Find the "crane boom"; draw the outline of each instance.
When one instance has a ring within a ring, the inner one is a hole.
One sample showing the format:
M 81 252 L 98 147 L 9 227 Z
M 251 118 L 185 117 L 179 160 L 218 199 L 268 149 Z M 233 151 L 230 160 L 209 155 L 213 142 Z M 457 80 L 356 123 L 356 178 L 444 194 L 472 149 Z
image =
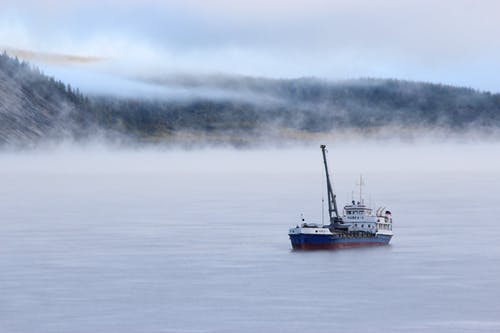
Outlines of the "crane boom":
M 330 221 L 330 225 L 331 224 L 342 221 L 339 215 L 336 200 L 336 196 L 333 191 L 332 185 L 331 185 L 326 156 L 326 145 L 321 145 L 320 147 L 322 150 L 323 159 L 325 168 L 327 186 L 328 200 L 328 208 Z

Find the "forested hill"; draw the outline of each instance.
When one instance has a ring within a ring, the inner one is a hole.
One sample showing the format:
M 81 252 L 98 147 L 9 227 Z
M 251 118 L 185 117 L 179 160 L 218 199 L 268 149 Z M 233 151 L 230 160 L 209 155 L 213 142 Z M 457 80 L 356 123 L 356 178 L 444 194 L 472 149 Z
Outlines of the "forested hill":
M 449 86 L 395 80 L 365 79 L 333 82 L 315 79 L 276 80 L 241 77 L 170 78 L 153 82 L 159 87 L 175 85 L 189 91 L 203 90 L 206 94 L 190 98 L 126 98 L 86 96 L 61 82 L 46 76 L 28 64 L 3 54 L 0 58 L 0 142 L 4 144 L 35 144 L 47 139 L 71 138 L 77 140 L 92 139 L 96 134 L 142 142 L 170 142 L 187 137 L 191 140 L 212 140 L 218 142 L 241 142 L 250 143 L 258 138 L 291 139 L 307 138 L 309 134 L 336 133 L 382 133 L 398 127 L 400 133 L 414 130 L 451 131 L 459 133 L 481 129 L 495 131 L 500 128 L 500 95 Z
M 43 139 L 67 137 L 76 138 L 80 137 L 91 120 L 87 115 L 83 107 L 88 101 L 82 94 L 61 82 L 45 76 L 37 69 L 24 62 L 11 58 L 4 53 L 0 57 L 0 144 L 31 144 L 36 143 Z

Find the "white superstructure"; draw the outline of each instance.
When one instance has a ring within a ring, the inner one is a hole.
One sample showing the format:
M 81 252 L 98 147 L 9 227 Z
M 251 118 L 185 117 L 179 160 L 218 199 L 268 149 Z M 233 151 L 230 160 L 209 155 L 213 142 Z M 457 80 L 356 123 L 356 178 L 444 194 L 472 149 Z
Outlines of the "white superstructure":
M 373 210 L 365 205 L 364 203 L 352 201 L 352 204 L 344 206 L 344 213 L 342 217 L 343 225 L 348 227 L 348 231 L 362 231 L 370 233 L 379 234 L 392 235 L 392 217 L 390 211 L 384 211 L 386 208 L 378 208 L 375 214 L 373 214 Z

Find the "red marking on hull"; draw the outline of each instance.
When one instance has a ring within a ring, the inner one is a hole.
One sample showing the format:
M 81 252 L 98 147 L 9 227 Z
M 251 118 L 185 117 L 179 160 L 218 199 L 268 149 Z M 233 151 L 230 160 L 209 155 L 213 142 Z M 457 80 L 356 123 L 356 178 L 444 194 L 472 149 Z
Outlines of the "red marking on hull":
M 300 244 L 292 245 L 293 249 L 302 250 L 312 250 L 333 249 L 350 248 L 355 247 L 372 246 L 376 246 L 387 245 L 386 243 L 376 242 L 353 242 L 349 243 L 339 243 L 327 244 L 329 243 L 321 244 Z

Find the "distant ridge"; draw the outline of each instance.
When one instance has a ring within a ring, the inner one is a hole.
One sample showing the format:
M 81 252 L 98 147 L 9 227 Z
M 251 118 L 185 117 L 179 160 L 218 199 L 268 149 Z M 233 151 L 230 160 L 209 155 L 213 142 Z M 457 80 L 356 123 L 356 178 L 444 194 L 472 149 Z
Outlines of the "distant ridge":
M 364 79 L 333 82 L 311 78 L 279 80 L 244 77 L 216 76 L 201 79 L 194 77 L 171 77 L 154 80 L 157 85 L 177 85 L 189 89 L 203 88 L 217 93 L 185 99 L 149 99 L 85 96 L 75 89 L 43 74 L 37 69 L 4 53 L 0 57 L 0 143 L 4 145 L 36 145 L 47 140 L 69 139 L 79 141 L 91 140 L 96 136 L 119 137 L 130 142 L 166 143 L 184 141 L 212 141 L 216 143 L 247 144 L 268 138 L 279 140 L 301 140 L 313 136 L 335 133 L 352 133 L 358 135 L 398 135 L 409 131 L 450 132 L 458 135 L 472 131 L 488 132 L 500 129 L 500 95 L 444 85 L 386 79 Z

